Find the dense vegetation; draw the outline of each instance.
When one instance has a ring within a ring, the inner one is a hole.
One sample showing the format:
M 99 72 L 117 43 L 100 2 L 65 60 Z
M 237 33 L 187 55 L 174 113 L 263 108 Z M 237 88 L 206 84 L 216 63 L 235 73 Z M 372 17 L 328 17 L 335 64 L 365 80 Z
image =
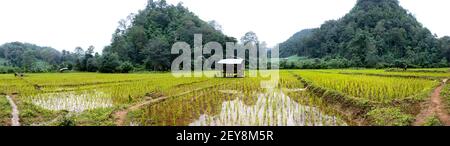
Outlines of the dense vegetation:
M 436 38 L 428 29 L 424 27 L 406 10 L 400 7 L 398 0 L 358 0 L 356 6 L 345 16 L 337 20 L 328 21 L 319 28 L 302 30 L 280 45 L 280 57 L 299 56 L 281 62 L 281 67 L 287 69 L 301 68 L 309 69 L 363 67 L 374 68 L 403 67 L 415 68 L 424 67 L 449 67 L 450 55 L 450 37 Z M 76 71 L 112 73 L 138 71 L 166 71 L 170 69 L 170 64 L 176 55 L 170 55 L 171 45 L 178 41 L 185 41 L 193 47 L 193 38 L 196 33 L 203 34 L 203 42 L 216 41 L 224 45 L 224 42 L 236 42 L 236 39 L 225 35 L 221 32 L 221 26 L 214 21 L 206 22 L 200 19 L 194 14 L 180 4 L 176 5 L 167 4 L 165 0 L 155 1 L 150 0 L 147 6 L 136 14 L 132 14 L 119 22 L 119 26 L 112 36 L 112 43 L 104 49 L 102 55 L 94 52 L 92 46 L 86 49 L 78 47 L 72 52 L 64 50 L 60 52 L 50 47 L 40 47 L 36 45 L 18 42 L 8 43 L 0 46 L 0 73 L 25 72 L 53 72 L 63 68 Z M 245 44 L 249 39 L 259 44 L 255 33 L 249 32 L 243 38 L 241 43 Z
M 426 28 L 419 23 L 414 16 L 400 6 L 398 0 L 358 0 L 356 5 L 350 12 L 340 19 L 328 21 L 319 28 L 313 30 L 312 34 L 306 35 L 302 37 L 295 36 L 279 46 L 284 57 L 295 55 L 302 56 L 313 59 L 318 58 L 315 62 L 315 68 L 335 68 L 335 67 L 324 64 L 329 61 L 333 61 L 337 63 L 342 63 L 341 66 L 381 68 L 386 67 L 405 67 L 406 65 L 410 67 L 441 67 L 448 66 L 450 48 L 449 37 L 445 37 L 438 39 Z
M 41 47 L 33 44 L 17 42 L 9 43 L 0 46 L 0 73 L 27 72 L 54 72 L 58 71 L 63 68 L 67 68 L 67 70 L 72 70 L 90 72 L 97 72 L 105 64 L 101 64 L 106 57 L 94 52 L 94 48 L 95 47 L 91 46 L 85 50 L 80 47 L 76 47 L 73 52 L 68 51 L 64 50 L 61 52 L 57 50 L 50 47 Z M 121 64 L 117 64 L 117 68 L 119 68 Z M 109 63 L 113 63 L 116 61 L 111 61 Z
M 11 43 L 4 44 L 0 46 L 0 73 L 9 72 L 13 72 L 19 70 L 24 70 L 32 72 L 41 72 L 51 70 L 57 68 L 62 61 L 61 59 L 62 55 L 60 52 L 50 47 L 42 47 L 35 45 L 26 43 L 15 42 Z
M 298 41 L 301 40 L 303 40 L 311 36 L 313 33 L 315 29 L 306 29 L 302 30 L 293 35 L 293 36 L 283 43 L 280 44 L 280 57 L 289 57 L 294 55 L 295 54 L 299 54 L 300 47 L 301 48 L 302 48 L 306 47 L 302 41 Z
M 193 48 L 194 34 L 203 34 L 203 42 L 215 41 L 224 44 L 227 42 L 236 42 L 236 39 L 225 35 L 221 32 L 221 27 L 216 21 L 206 22 L 200 19 L 186 8 L 180 4 L 174 5 L 167 4 L 165 0 L 155 1 L 150 0 L 145 9 L 136 14 L 132 14 L 125 19 L 119 22 L 119 26 L 113 35 L 112 44 L 104 48 L 102 55 L 94 52 L 94 47 L 90 47 L 86 49 L 78 47 L 72 52 L 65 50 L 61 52 L 48 47 L 40 47 L 35 45 L 16 42 L 3 45 L 0 48 L 0 73 L 22 72 L 51 72 L 63 68 L 86 72 L 100 72 L 107 73 L 128 72 L 135 70 L 166 71 L 170 69 L 170 64 L 175 56 L 170 54 L 171 45 L 178 41 L 188 42 Z
M 11 112 L 11 108 L 8 101 L 4 95 L 0 95 L 0 126 L 5 126 L 10 125 Z
M 213 21 L 208 23 L 200 19 L 194 14 L 180 4 L 176 6 L 167 4 L 165 0 L 155 1 L 157 2 L 150 1 L 146 8 L 138 13 L 139 14 L 129 16 L 126 20 L 122 20 L 119 26 L 113 36 L 112 44 L 104 49 L 104 54 L 117 54 L 120 61 L 130 61 L 133 65 L 150 70 L 164 71 L 170 69 L 170 64 L 175 57 L 177 57 L 170 54 L 171 45 L 178 41 L 186 42 L 193 47 L 194 42 L 194 34 L 203 34 L 203 42 L 215 41 L 224 44 L 227 42 L 237 42 L 234 38 L 228 37 L 221 32 L 220 27 L 217 23 Z

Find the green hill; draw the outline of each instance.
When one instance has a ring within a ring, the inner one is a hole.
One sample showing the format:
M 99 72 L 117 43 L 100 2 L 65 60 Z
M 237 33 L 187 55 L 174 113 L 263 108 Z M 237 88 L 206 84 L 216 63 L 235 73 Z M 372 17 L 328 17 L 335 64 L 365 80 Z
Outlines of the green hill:
M 288 40 L 288 44 L 298 44 L 296 45 L 280 45 L 280 50 L 296 50 L 282 55 L 287 56 L 294 55 L 324 59 L 343 58 L 349 60 L 352 67 L 391 67 L 400 64 L 406 64 L 417 67 L 439 67 L 448 66 L 447 59 L 445 53 L 448 52 L 448 45 L 442 43 L 447 41 L 439 40 L 426 28 L 419 23 L 413 15 L 399 5 L 398 0 L 358 0 L 357 3 L 351 11 L 343 17 L 337 20 L 331 20 L 326 22 L 319 28 L 312 30 L 311 36 L 300 38 L 292 38 Z
M 130 24 L 129 26 L 125 25 L 120 26 L 114 34 L 112 44 L 104 50 L 104 54 L 117 54 L 121 61 L 128 61 L 132 63 L 136 66 L 142 66 L 149 70 L 170 70 L 170 64 L 175 57 L 170 53 L 171 45 L 178 41 L 188 42 L 193 48 L 194 34 L 203 34 L 203 42 L 215 41 L 224 44 L 231 41 L 236 42 L 236 39 L 227 36 L 222 33 L 221 30 L 217 30 L 214 23 L 209 23 L 202 20 L 196 15 L 180 4 L 176 5 L 167 4 L 165 0 L 155 1 L 150 0 L 146 8 L 137 14 L 132 16 L 127 20 Z M 127 24 L 125 20 L 122 24 Z
M 61 62 L 61 58 L 62 54 L 57 50 L 53 48 L 49 47 L 43 47 L 32 44 L 27 43 L 15 42 L 7 43 L 0 46 L 0 73 L 16 71 L 20 68 L 21 70 L 35 72 L 42 72 L 52 70 L 56 70 Z
M 305 29 L 298 32 L 286 41 L 280 44 L 280 57 L 289 57 L 293 55 L 295 55 L 299 53 L 298 50 L 299 50 L 304 47 L 305 47 L 303 41 L 305 38 L 310 37 L 314 30 L 315 29 Z

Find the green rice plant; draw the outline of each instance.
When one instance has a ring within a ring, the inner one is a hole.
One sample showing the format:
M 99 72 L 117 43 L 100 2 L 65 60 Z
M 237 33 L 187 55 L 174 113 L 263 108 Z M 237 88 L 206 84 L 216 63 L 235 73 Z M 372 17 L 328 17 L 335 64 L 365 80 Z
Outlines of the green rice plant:
M 64 111 L 75 112 L 80 113 L 88 110 L 92 110 L 100 108 L 108 108 L 113 107 L 113 103 L 110 96 L 109 98 L 107 94 L 100 92 L 91 91 L 93 92 L 77 93 L 63 93 L 41 94 L 34 97 L 28 97 L 30 102 L 40 107 L 48 110 L 57 111 Z
M 94 84 L 95 85 L 99 84 L 123 82 L 138 81 L 150 76 L 145 74 L 109 74 L 87 73 L 69 73 L 65 74 L 55 73 L 43 73 L 41 74 L 28 74 L 24 79 L 32 83 L 37 84 L 41 86 L 77 86 L 90 85 Z M 154 74 L 151 76 L 157 77 L 164 74 Z
M 46 125 L 47 125 L 47 123 L 52 121 L 56 119 L 61 116 L 62 116 L 63 112 L 61 111 L 54 111 L 48 110 L 33 104 L 30 102 L 25 100 L 21 100 L 22 97 L 15 97 L 17 98 L 16 103 L 20 112 L 20 121 L 22 126 Z
M 289 119 L 300 119 L 302 116 L 297 116 L 296 112 L 304 112 L 301 110 L 293 110 L 290 108 L 301 109 L 300 104 L 292 100 L 288 96 L 279 93 L 281 90 L 274 92 L 265 91 L 260 89 L 261 78 L 229 79 L 218 79 L 209 82 L 226 83 L 206 90 L 197 91 L 181 97 L 171 99 L 159 104 L 151 105 L 147 108 L 143 109 L 146 116 L 137 116 L 141 118 L 139 121 L 146 121 L 142 119 L 152 119 L 153 120 L 138 124 L 140 125 L 228 125 L 298 125 L 306 120 L 310 122 L 302 124 L 307 125 L 345 125 L 344 122 L 336 122 L 338 118 L 331 116 L 325 113 L 316 113 L 321 110 L 317 107 L 308 108 L 310 114 L 315 114 L 312 116 L 305 113 L 298 115 L 308 115 L 302 120 L 297 120 L 298 123 L 288 123 Z M 312 99 L 309 104 L 315 105 L 316 100 Z M 224 91 L 236 91 L 234 92 L 222 92 Z
M 373 121 L 374 125 L 377 126 L 408 126 L 414 119 L 412 116 L 404 113 L 398 108 L 378 108 L 368 113 L 368 118 Z
M 7 94 L 26 93 L 32 93 L 36 91 L 35 87 L 27 83 L 27 82 L 20 78 L 17 78 L 12 75 L 4 74 L 0 74 L 0 94 Z
M 450 85 L 446 84 L 441 92 L 441 97 L 442 95 L 444 102 L 445 100 L 447 112 L 450 113 Z
M 345 122 L 339 122 L 336 112 L 328 109 L 326 104 L 315 97 L 302 94 L 305 90 L 298 90 L 305 88 L 303 84 L 287 71 L 281 71 L 277 89 L 263 89 L 260 84 L 268 79 L 262 77 L 233 79 L 215 78 L 175 78 L 169 73 L 127 74 L 70 73 L 64 74 L 51 73 L 47 74 L 29 74 L 23 78 L 16 78 L 12 76 L 0 75 L 0 92 L 7 94 L 18 93 L 19 108 L 24 111 L 21 116 L 24 121 L 25 125 L 29 125 L 47 123 L 61 117 L 62 111 L 69 111 L 77 114 L 73 117 L 76 125 L 113 125 L 114 121 L 109 115 L 122 108 L 157 98 L 170 97 L 162 102 L 148 105 L 130 113 L 127 121 L 132 125 L 189 125 L 198 121 L 199 125 L 218 125 L 222 123 L 232 123 L 236 125 L 293 125 L 289 119 L 297 119 L 297 124 L 302 123 L 306 125 L 346 125 Z M 284 88 L 290 90 L 279 90 Z
M 369 75 L 395 77 L 395 76 L 400 77 L 407 77 L 424 78 L 433 79 L 446 78 L 450 77 L 450 74 L 449 69 L 445 68 L 446 69 L 418 69 L 414 70 L 412 69 L 408 71 L 402 71 L 396 72 L 384 70 L 368 69 L 358 70 L 352 69 L 338 70 L 340 69 L 328 70 L 314 70 L 316 71 L 332 73 L 354 74 L 362 74 Z
M 11 107 L 8 101 L 5 96 L 1 95 L 0 96 L 0 126 L 7 126 L 11 125 L 11 116 L 12 118 L 11 111 Z
M 410 79 L 406 78 L 386 77 L 382 77 L 359 75 L 347 75 L 331 73 L 322 73 L 311 71 L 296 71 L 296 73 L 306 80 L 311 82 L 316 85 L 341 92 L 354 97 L 358 98 L 369 99 L 369 100 L 381 103 L 389 103 L 395 100 L 399 100 L 411 98 L 417 98 L 421 99 L 424 93 L 430 93 L 434 87 L 438 84 L 438 82 L 424 79 Z
M 279 87 L 281 88 L 294 89 L 300 89 L 305 88 L 303 84 L 291 73 L 287 71 L 283 70 L 284 71 L 280 71 L 280 76 Z

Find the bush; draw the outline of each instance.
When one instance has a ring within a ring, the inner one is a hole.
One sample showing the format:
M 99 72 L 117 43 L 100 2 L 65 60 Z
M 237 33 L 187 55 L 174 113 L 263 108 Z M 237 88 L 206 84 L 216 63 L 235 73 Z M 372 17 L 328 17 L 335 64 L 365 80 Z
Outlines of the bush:
M 377 69 L 382 69 L 387 68 L 391 66 L 392 66 L 392 65 L 382 62 L 378 63 L 375 65 L 376 70 Z
M 412 122 L 414 118 L 410 115 L 404 113 L 398 108 L 379 108 L 371 111 L 367 114 L 369 118 L 373 123 L 373 125 L 378 126 L 408 126 Z
M 99 71 L 102 73 L 113 73 L 120 72 L 120 67 L 121 63 L 120 63 L 118 55 L 114 53 L 107 53 L 102 56 L 100 60 L 100 64 Z
M 434 116 L 427 118 L 426 121 L 423 126 L 443 126 L 443 125 L 439 119 L 435 116 Z
M 133 63 L 127 62 L 125 62 L 121 64 L 120 68 L 122 73 L 129 73 L 129 72 L 134 70 L 134 68 L 132 64 Z
M 63 115 L 62 120 L 61 118 L 57 124 L 57 126 L 76 126 L 76 120 L 74 116 L 69 113 L 69 111 L 63 110 L 62 113 Z

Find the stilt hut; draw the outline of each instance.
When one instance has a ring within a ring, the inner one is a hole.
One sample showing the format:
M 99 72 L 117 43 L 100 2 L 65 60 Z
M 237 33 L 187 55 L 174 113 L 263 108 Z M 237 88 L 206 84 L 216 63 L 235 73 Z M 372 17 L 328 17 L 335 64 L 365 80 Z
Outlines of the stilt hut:
M 220 60 L 218 63 L 223 65 L 223 69 L 222 73 L 224 78 L 242 78 L 245 76 L 244 71 L 245 71 L 244 64 L 244 59 L 222 59 L 224 60 Z

